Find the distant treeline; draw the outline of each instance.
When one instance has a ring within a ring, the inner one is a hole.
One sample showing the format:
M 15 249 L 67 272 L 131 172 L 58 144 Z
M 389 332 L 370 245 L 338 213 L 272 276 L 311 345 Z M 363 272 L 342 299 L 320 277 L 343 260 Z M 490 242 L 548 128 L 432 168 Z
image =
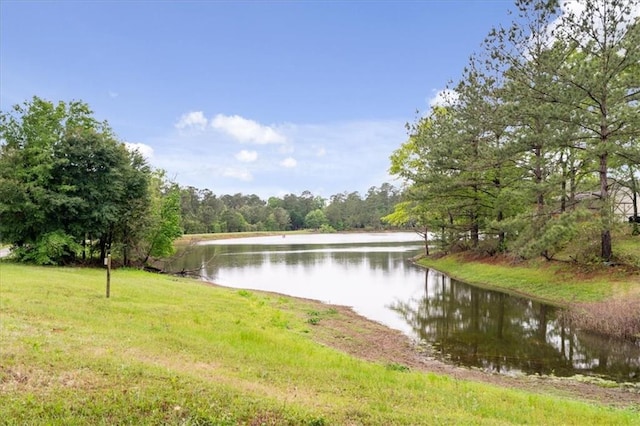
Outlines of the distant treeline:
M 389 226 L 380 219 L 394 211 L 395 204 L 399 202 L 401 197 L 400 191 L 387 182 L 378 187 L 371 187 L 363 197 L 357 192 L 345 192 L 333 195 L 328 200 L 304 190 L 300 195 L 288 194 L 280 198 L 274 197 L 264 200 L 254 194 L 248 195 L 239 194 L 218 196 L 208 189 L 198 189 L 191 186 L 180 188 L 181 210 L 181 226 L 185 234 L 255 231 L 277 231 L 311 229 L 327 232 L 360 229 L 383 229 Z

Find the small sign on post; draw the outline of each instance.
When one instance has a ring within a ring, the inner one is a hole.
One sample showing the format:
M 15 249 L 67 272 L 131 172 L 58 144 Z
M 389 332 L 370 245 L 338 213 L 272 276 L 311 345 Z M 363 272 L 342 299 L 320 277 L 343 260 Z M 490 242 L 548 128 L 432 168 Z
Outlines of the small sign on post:
M 107 268 L 107 272 L 106 291 L 106 298 L 110 298 L 110 285 L 111 265 L 111 254 L 109 254 L 104 258 L 104 263 Z

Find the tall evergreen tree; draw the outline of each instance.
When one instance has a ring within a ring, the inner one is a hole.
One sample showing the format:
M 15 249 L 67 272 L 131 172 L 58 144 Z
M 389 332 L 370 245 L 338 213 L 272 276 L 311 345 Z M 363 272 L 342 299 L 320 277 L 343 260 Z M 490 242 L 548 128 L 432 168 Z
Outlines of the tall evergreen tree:
M 637 115 L 640 96 L 640 21 L 637 14 L 640 7 L 639 0 L 585 0 L 581 9 L 566 8 L 553 34 L 566 53 L 566 62 L 556 70 L 558 89 L 554 95 L 559 101 L 572 109 L 571 120 L 583 133 L 587 151 L 596 159 L 598 166 L 600 209 L 601 258 L 608 262 L 612 256 L 612 206 L 610 172 L 614 158 L 620 154 L 629 138 L 637 138 L 640 133 Z M 574 89 L 569 91 L 562 89 L 567 87 Z M 570 2 L 567 6 L 576 7 Z

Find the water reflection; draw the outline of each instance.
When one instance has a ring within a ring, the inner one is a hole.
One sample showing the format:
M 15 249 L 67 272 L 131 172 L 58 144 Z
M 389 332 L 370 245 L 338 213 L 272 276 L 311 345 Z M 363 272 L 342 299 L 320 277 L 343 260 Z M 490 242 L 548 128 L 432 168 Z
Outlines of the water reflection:
M 428 271 L 424 294 L 419 298 L 395 302 L 390 306 L 412 326 L 413 332 L 418 338 L 431 344 L 445 358 L 457 364 L 478 367 L 489 371 L 503 373 L 523 372 L 529 374 L 553 374 L 559 376 L 570 376 L 575 374 L 600 375 L 619 381 L 640 381 L 640 347 L 636 344 L 610 340 L 596 336 L 577 332 L 559 322 L 556 308 L 526 299 L 485 290 L 456 281 L 436 271 Z
M 356 236 L 300 236 L 238 240 L 198 246 L 174 258 L 171 268 L 176 271 L 200 269 L 205 279 L 225 286 L 270 291 L 337 304 L 351 306 L 362 315 L 402 331 L 413 338 L 427 342 L 444 358 L 457 364 L 476 367 L 499 373 L 554 374 L 558 376 L 568 376 L 576 374 L 599 375 L 620 381 L 640 382 L 640 346 L 629 342 L 613 341 L 578 332 L 559 323 L 556 308 L 529 300 L 481 289 L 455 281 L 435 271 L 426 271 L 411 264 L 408 259 L 422 250 L 422 243 L 416 234 L 381 235 L 361 234 Z

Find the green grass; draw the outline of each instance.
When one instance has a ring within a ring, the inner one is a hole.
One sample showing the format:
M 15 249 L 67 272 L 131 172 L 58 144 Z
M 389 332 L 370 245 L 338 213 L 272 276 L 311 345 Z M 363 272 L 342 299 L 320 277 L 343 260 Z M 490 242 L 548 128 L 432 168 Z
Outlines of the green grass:
M 453 278 L 475 285 L 528 296 L 543 301 L 559 305 L 565 305 L 572 302 L 590 302 L 601 301 L 613 296 L 623 287 L 628 277 L 620 276 L 613 274 L 579 274 L 564 265 L 556 263 L 537 262 L 524 265 L 492 264 L 466 259 L 458 255 L 451 255 L 441 258 L 427 258 L 419 260 L 420 265 L 438 270 L 448 274 Z
M 358 424 L 640 424 L 638 412 L 588 404 L 572 400 L 458 380 L 444 376 L 408 371 L 399 365 L 368 363 L 311 341 L 310 327 L 320 327 L 326 315 L 337 316 L 336 312 L 310 311 L 304 302 L 280 296 L 209 286 L 193 281 L 128 270 L 113 271 L 111 299 L 104 298 L 105 270 L 35 267 L 0 262 L 0 424 L 216 424 L 302 424 L 313 425 Z M 314 326 L 307 319 L 318 318 Z

